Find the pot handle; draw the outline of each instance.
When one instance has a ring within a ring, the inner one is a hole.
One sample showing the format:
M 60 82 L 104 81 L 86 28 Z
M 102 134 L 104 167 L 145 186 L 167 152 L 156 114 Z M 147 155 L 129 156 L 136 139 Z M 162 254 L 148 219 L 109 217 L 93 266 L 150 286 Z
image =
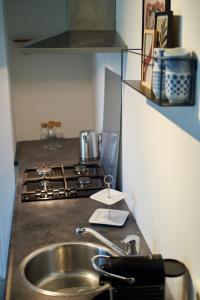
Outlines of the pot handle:
M 98 272 L 103 275 L 109 277 L 117 279 L 122 280 L 129 283 L 130 284 L 134 284 L 135 282 L 135 278 L 131 277 L 125 277 L 115 274 L 108 272 L 102 269 L 96 264 L 96 260 L 99 258 L 104 258 L 109 259 L 110 257 L 111 256 L 103 255 L 97 255 L 95 256 L 91 259 L 91 260 L 93 268 Z

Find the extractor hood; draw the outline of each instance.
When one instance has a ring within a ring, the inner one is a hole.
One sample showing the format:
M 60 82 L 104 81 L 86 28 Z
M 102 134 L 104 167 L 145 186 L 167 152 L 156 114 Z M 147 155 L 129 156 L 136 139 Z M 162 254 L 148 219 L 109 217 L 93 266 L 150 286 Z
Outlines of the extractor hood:
M 20 51 L 20 52 L 25 54 L 34 53 L 56 53 L 60 52 L 67 53 L 83 53 L 106 52 L 119 52 L 127 48 L 126 44 L 124 42 L 120 36 L 119 33 L 114 30 L 69 30 L 53 36 L 49 36 L 45 38 L 39 40 L 31 41 L 22 45 Z
M 67 0 L 67 13 L 66 20 L 68 20 L 66 31 L 33 41 L 28 42 L 28 43 L 21 45 L 21 52 L 26 54 L 31 53 L 36 53 L 71 52 L 85 53 L 96 52 L 118 52 L 127 48 L 126 45 L 120 36 L 116 31 L 116 0 Z

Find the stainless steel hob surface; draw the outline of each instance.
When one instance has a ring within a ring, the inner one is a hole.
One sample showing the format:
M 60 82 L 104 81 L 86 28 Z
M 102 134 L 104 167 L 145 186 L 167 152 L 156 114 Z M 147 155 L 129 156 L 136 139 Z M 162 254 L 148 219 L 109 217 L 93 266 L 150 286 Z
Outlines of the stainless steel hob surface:
M 98 164 L 94 163 L 90 164 L 82 164 L 70 165 L 63 165 L 63 164 L 51 166 L 43 164 L 34 168 L 26 169 L 23 175 L 22 202 L 38 201 L 53 200 L 72 198 L 88 197 L 92 194 L 106 187 L 104 181 L 104 173 L 102 168 Z

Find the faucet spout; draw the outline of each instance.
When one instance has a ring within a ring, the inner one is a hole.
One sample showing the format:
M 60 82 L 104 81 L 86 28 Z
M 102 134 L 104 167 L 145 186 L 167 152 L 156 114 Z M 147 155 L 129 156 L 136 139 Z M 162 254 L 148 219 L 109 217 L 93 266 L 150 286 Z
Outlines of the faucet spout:
M 118 255 L 123 256 L 131 255 L 130 251 L 125 251 L 120 248 L 109 240 L 102 235 L 96 231 L 90 228 L 86 227 L 82 228 L 77 228 L 76 230 L 76 234 L 79 235 L 87 233 L 91 234 L 93 236 L 103 243 L 106 246 L 110 248 L 118 254 Z M 128 242 L 132 241 L 130 240 L 130 238 Z M 134 254 L 136 254 L 135 252 Z M 139 240 L 139 237 L 138 238 Z

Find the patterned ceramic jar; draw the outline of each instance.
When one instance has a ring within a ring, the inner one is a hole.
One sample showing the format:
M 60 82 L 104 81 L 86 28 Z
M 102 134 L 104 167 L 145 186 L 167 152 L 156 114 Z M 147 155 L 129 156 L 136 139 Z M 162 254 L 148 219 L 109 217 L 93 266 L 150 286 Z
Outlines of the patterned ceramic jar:
M 166 95 L 170 103 L 182 103 L 188 100 L 190 96 L 191 84 L 191 80 L 192 74 L 190 73 L 181 73 L 166 71 L 165 85 L 165 89 Z
M 155 48 L 154 51 L 154 59 L 153 70 L 152 89 L 154 94 L 157 99 L 166 99 L 165 90 L 165 66 L 164 55 L 165 49 L 163 48 Z
M 191 66 L 190 53 L 186 49 L 182 48 L 174 48 L 172 49 L 168 49 L 164 54 L 166 61 L 165 60 L 166 66 L 165 89 L 166 95 L 170 103 L 183 103 L 188 100 L 190 96 L 191 86 L 191 81 L 192 77 Z

